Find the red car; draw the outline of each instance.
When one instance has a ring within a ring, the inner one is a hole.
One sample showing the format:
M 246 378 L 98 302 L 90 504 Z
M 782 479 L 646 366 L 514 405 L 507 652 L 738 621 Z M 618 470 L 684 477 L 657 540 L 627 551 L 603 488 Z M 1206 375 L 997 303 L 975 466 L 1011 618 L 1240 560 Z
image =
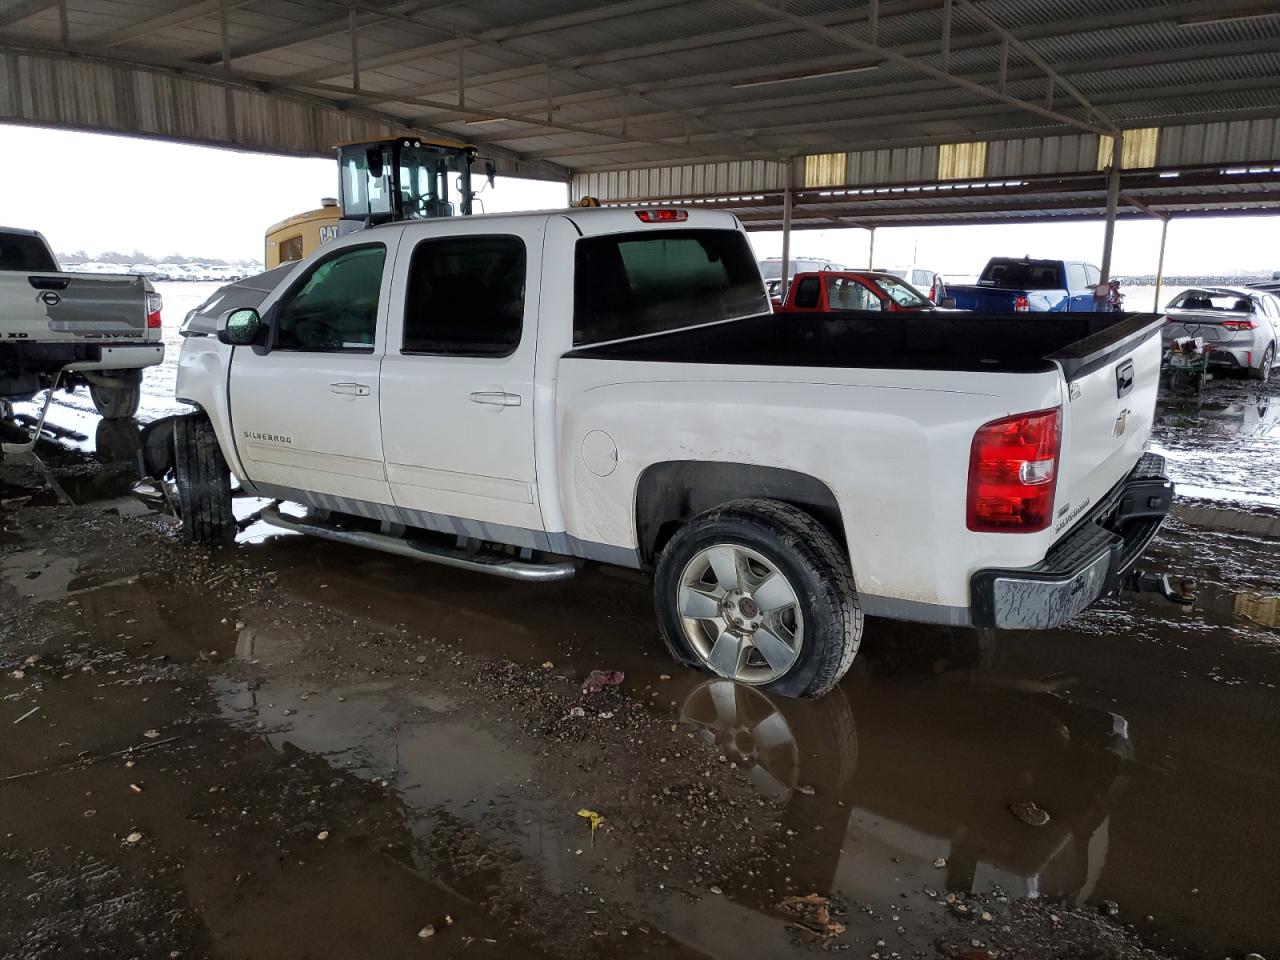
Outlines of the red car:
M 785 304 L 773 297 L 774 311 L 817 312 L 862 311 L 911 312 L 939 309 L 923 293 L 893 274 L 876 271 L 825 271 L 796 274 L 788 291 Z M 953 305 L 945 300 L 943 306 Z

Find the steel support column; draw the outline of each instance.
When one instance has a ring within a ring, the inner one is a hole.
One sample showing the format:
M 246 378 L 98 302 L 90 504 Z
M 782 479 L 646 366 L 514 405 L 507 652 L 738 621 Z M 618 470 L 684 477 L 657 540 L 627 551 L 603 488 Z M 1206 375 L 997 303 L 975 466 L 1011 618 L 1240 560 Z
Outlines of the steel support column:
M 1108 185 L 1106 215 L 1101 266 L 1101 283 L 1107 283 L 1110 279 L 1110 275 L 1117 211 L 1119 201 L 1123 139 L 1123 135 L 1115 135 L 1112 140 L 1112 153 L 1110 166 L 1108 172 Z
M 869 238 L 868 255 L 867 266 L 869 270 L 874 270 L 874 257 L 875 235 L 876 228 L 872 226 L 868 228 Z
M 783 213 L 780 293 L 784 299 L 787 294 L 787 286 L 790 274 L 790 242 L 792 211 L 792 193 L 791 178 L 793 166 L 789 161 L 786 165 L 786 177 L 783 194 Z
M 1155 289 L 1153 309 L 1158 312 L 1161 308 L 1161 290 L 1163 282 L 1163 268 L 1168 228 L 1171 217 L 1166 214 L 1162 219 L 1162 224 L 1155 283 Z

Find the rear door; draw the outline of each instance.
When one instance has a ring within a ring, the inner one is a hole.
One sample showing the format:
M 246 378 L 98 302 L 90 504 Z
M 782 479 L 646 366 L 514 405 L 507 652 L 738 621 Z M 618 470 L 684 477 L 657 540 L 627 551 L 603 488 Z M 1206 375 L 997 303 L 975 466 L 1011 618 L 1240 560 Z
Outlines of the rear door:
M 514 530 L 539 531 L 544 527 L 537 497 L 534 455 L 534 375 L 544 219 L 521 218 L 496 231 L 484 221 L 451 220 L 443 227 L 420 227 L 407 231 L 395 268 L 393 316 L 387 354 L 382 367 L 381 415 L 387 474 L 392 495 L 407 523 L 517 543 L 522 536 Z M 484 528 L 476 524 L 500 525 L 503 529 Z
M 309 266 L 265 313 L 271 329 L 271 349 L 235 347 L 231 363 L 229 391 L 235 445 L 249 479 L 265 491 L 285 499 L 365 513 L 360 504 L 392 504 L 383 464 L 379 418 L 379 369 L 385 345 L 387 303 L 394 246 L 379 240 L 343 244 Z M 357 502 L 344 504 L 307 495 L 320 494 Z

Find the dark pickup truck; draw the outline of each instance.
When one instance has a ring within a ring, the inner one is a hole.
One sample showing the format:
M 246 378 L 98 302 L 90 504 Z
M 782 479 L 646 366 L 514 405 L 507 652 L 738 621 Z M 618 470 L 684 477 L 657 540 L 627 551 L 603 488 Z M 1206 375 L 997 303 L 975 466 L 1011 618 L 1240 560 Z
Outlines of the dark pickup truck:
M 992 313 L 1035 312 L 1091 312 L 1095 310 L 1094 290 L 1100 281 L 1100 270 L 1091 264 L 1075 261 L 996 257 L 987 263 L 976 285 L 948 285 L 948 292 L 958 309 Z

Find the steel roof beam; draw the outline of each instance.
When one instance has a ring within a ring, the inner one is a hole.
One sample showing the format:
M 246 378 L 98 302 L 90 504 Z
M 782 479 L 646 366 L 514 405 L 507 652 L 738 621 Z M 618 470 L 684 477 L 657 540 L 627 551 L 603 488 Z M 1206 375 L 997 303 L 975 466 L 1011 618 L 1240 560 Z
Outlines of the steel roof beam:
M 715 46 L 776 36 L 779 31 L 776 24 L 769 23 L 705 34 L 667 39 L 651 43 L 611 49 L 588 54 L 549 60 L 555 70 L 579 71 L 583 68 L 649 58 L 675 52 L 699 51 Z M 472 81 L 477 87 L 492 83 L 530 79 L 536 76 L 539 68 L 531 66 L 510 68 L 476 76 Z M 881 5 L 881 20 L 888 15 L 885 11 L 891 8 L 893 13 L 916 12 L 934 7 L 936 0 L 901 0 L 897 3 Z M 814 19 L 833 25 L 859 22 L 865 18 L 865 12 L 860 9 L 820 15 Z M 437 82 L 400 89 L 392 92 L 430 94 L 444 91 Z
M 1051 86 L 1056 83 L 1091 114 L 1100 118 L 1113 131 L 1119 130 L 1113 120 L 1091 103 L 1087 97 L 1025 42 L 1018 38 L 970 0 L 956 0 L 969 14 L 981 24 L 1001 37 L 1004 42 L 1018 51 L 1035 65 L 1041 69 L 1050 80 Z M 1004 90 L 1005 70 L 1001 69 L 1000 92 Z M 1007 55 L 1007 47 L 1003 47 L 1002 57 Z
M 417 45 L 369 59 L 364 68 L 370 71 L 411 61 L 453 53 L 458 47 L 480 44 L 493 44 L 503 48 L 515 39 L 655 10 L 680 4 L 685 0 L 626 0 L 622 2 L 593 7 L 568 14 L 471 33 L 465 30 L 418 21 L 412 21 L 425 30 L 446 34 L 450 39 Z M 291 85 L 305 85 L 311 82 L 346 76 L 344 64 L 335 62 L 332 66 L 318 68 L 281 77 L 281 82 Z
M 8 26 L 41 13 L 56 6 L 58 0 L 20 0 L 12 6 L 0 9 L 0 27 Z
M 806 17 L 791 13 L 763 0 L 732 0 L 736 3 L 782 22 L 790 23 L 812 34 L 865 53 L 879 56 L 888 61 L 948 82 L 980 95 L 1056 121 L 1061 124 L 1097 133 L 1104 133 L 1108 131 L 1089 121 L 1085 121 L 997 91 L 961 76 L 951 74 L 921 60 L 912 58 L 853 36 L 845 32 L 821 25 Z
M 1280 52 L 1280 37 L 1266 37 L 1243 43 L 1236 41 L 1147 52 L 1127 57 L 1121 64 L 1111 57 L 1061 63 L 1057 68 L 1060 76 L 1068 77 L 1097 72 L 1135 69 L 1155 65 L 1175 65 L 1211 60 L 1224 56 L 1238 57 L 1252 54 Z M 813 95 L 797 95 L 761 100 L 723 102 L 695 109 L 715 112 L 718 116 L 740 112 L 759 113 L 766 110 L 917 94 L 924 96 L 952 88 L 947 84 L 929 78 L 907 83 L 860 84 L 857 89 L 842 90 Z M 771 66 L 770 74 L 780 69 L 797 70 L 819 67 L 839 68 L 847 63 L 843 58 L 805 58 Z M 603 91 L 591 90 L 559 98 L 561 107 L 605 99 Z M 1011 69 L 1008 81 L 1012 84 L 1028 81 L 1040 75 L 1033 65 Z M 629 114 L 629 121 L 635 123 L 656 122 L 668 118 L 672 113 Z M 504 110 L 527 111 L 536 108 L 542 102 L 530 100 L 503 104 Z M 759 67 L 720 75 L 726 81 L 759 76 Z M 581 121 L 586 126 L 615 124 L 617 119 L 611 116 Z M 432 123 L 449 123 L 463 118 L 448 114 L 429 117 Z M 989 82 L 993 77 L 987 74 L 973 76 L 980 82 Z
M 1126 91 L 1097 98 L 1101 103 L 1122 105 L 1127 102 L 1173 100 L 1211 93 L 1230 93 L 1270 91 L 1275 89 L 1274 79 L 1268 77 L 1204 82 L 1180 87 L 1159 87 Z M 1042 126 L 1032 131 L 1013 126 L 996 131 L 989 127 L 925 137 L 917 135 L 903 143 L 885 138 L 864 142 L 834 139 L 804 148 L 811 153 L 876 149 L 892 146 L 935 144 L 959 136 L 981 136 L 989 141 L 1031 135 L 1042 135 L 1049 128 Z M 830 118 L 764 127 L 756 126 L 750 129 L 759 149 L 796 152 L 795 142 L 787 139 L 771 148 L 769 142 L 771 137 L 784 137 L 815 130 L 878 129 L 884 125 L 879 117 L 854 116 L 843 119 Z M 1019 116 L 1000 104 L 941 108 L 931 111 L 899 112 L 898 117 L 902 126 L 953 119 L 960 113 L 966 119 L 981 117 Z M 578 157 L 609 151 L 608 147 L 579 146 L 532 152 L 528 155 L 544 159 Z M 700 134 L 692 137 L 693 143 L 713 142 L 718 135 Z M 1142 121 L 1171 119 L 1163 114 L 1157 117 L 1143 117 Z M 1177 123 L 1191 122 L 1174 116 Z M 494 142 L 506 142 L 499 135 Z M 639 117 L 632 124 L 639 125 Z
M 564 70 L 599 63 L 618 63 L 672 52 L 695 51 L 719 45 L 776 36 L 780 29 L 785 33 L 799 31 L 777 22 L 603 51 L 587 56 L 565 58 L 555 62 Z M 1175 16 L 1202 13 L 1206 8 L 1205 0 L 1184 0 L 1161 7 L 1147 7 L 1097 17 L 1084 28 L 1076 22 L 1059 21 L 1016 28 L 1010 34 L 1020 41 L 1040 40 L 1118 28 L 1162 20 Z M 648 91 L 719 82 L 735 71 L 718 71 L 634 85 Z M 905 0 L 898 3 L 886 3 L 881 6 L 880 19 L 937 8 L 936 0 Z M 510 68 L 470 78 L 473 86 L 524 79 L 532 75 L 531 68 Z M 813 16 L 814 22 L 830 26 L 858 23 L 870 13 L 860 9 Z M 987 34 L 953 37 L 952 51 L 996 46 L 1000 38 Z M 931 41 L 903 45 L 893 48 L 905 55 L 926 54 L 936 52 L 936 44 Z M 404 88 L 395 92 L 428 94 L 447 91 L 448 87 L 433 83 Z M 1225 7 L 1247 6 L 1250 0 L 1219 0 Z M 804 61 L 793 61 L 771 66 L 800 67 Z M 613 95 L 600 90 L 596 95 L 603 97 Z
M 1158 7 L 1148 7 L 1097 17 L 1083 26 L 1074 22 L 1069 26 L 1059 22 L 1017 28 L 1009 34 L 1019 42 L 1114 29 L 1169 17 L 1201 13 L 1208 8 L 1204 0 L 1190 0 Z M 757 67 L 742 71 L 723 71 L 631 85 L 626 89 L 652 91 L 698 86 L 701 81 L 720 85 L 728 80 L 761 75 Z M 1219 50 L 1222 45 L 1205 49 L 1207 57 L 1222 53 L 1270 52 L 1277 47 L 1270 37 L 1255 41 L 1230 44 L 1226 51 Z M 1123 68 L 1131 64 L 1162 62 L 1163 50 L 1124 58 L 1124 62 L 1097 61 L 1097 70 Z M 617 88 L 576 93 L 560 103 L 584 103 L 617 97 Z M 995 39 L 988 35 L 953 38 L 953 49 L 991 46 Z M 738 109 L 754 109 L 755 101 L 750 104 L 734 103 L 702 108 L 703 112 L 734 112 Z M 1227 12 L 1248 6 L 1249 0 L 1216 0 L 1215 9 Z M 933 44 L 908 44 L 894 49 L 905 55 L 930 52 Z M 808 59 L 784 64 L 793 70 L 818 61 L 827 65 L 843 62 L 833 58 Z M 637 55 L 653 46 L 612 51 L 611 62 Z M 456 118 L 448 114 L 420 118 L 423 122 L 452 123 Z M 611 117 L 582 121 L 586 125 L 613 126 L 618 118 Z M 394 102 L 394 93 L 369 95 L 369 102 Z M 483 85 L 487 79 L 499 79 L 499 74 L 472 76 L 471 86 Z M 501 79 L 518 79 L 524 68 L 501 72 Z M 928 86 L 927 90 L 943 90 L 954 85 L 949 80 Z M 878 88 L 866 88 L 878 95 L 892 88 L 885 83 Z M 663 43 L 676 43 L 687 49 L 692 40 L 676 40 Z M 741 39 L 739 29 L 724 41 Z M 891 12 L 903 13 L 903 5 L 892 6 Z M 813 19 L 829 23 L 835 15 Z M 643 122 L 644 118 L 632 116 L 631 122 Z M 726 38 L 726 33 L 703 36 Z M 808 102 L 821 102 L 824 98 L 809 98 Z M 655 120 L 663 114 L 650 114 L 649 119 Z M 403 90 L 427 89 L 422 86 Z M 845 13 L 844 18 L 857 19 Z M 771 65 L 770 70 L 776 70 L 778 65 Z

